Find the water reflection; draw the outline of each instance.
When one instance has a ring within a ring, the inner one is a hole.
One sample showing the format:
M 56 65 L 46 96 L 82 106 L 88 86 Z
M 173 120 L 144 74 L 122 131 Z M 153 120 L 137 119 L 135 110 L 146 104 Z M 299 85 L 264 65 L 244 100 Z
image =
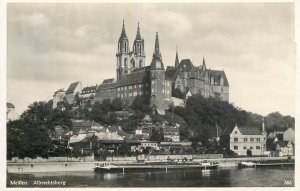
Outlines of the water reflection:
M 8 174 L 8 180 L 30 180 L 28 181 L 37 180 L 50 180 L 54 179 L 59 180 L 67 180 L 67 187 L 80 187 L 84 186 L 91 187 L 231 187 L 261 187 L 265 186 L 270 187 L 278 186 L 281 187 L 285 186 L 283 180 L 292 180 L 294 183 L 294 169 L 290 168 L 282 169 L 281 168 L 277 169 L 236 169 L 238 168 L 224 169 L 220 169 L 214 170 L 203 170 L 201 171 L 192 169 L 168 171 L 152 171 L 142 172 L 108 173 L 80 172 L 43 173 L 21 174 Z

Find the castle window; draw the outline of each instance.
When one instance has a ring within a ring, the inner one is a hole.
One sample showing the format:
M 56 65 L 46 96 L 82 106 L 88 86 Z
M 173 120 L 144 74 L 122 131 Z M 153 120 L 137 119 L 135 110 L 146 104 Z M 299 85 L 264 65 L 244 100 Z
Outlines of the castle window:
M 238 150 L 238 146 L 234 146 L 234 150 Z
M 234 142 L 238 142 L 238 138 L 234 138 Z
M 250 142 L 254 142 L 254 138 L 250 138 Z
M 245 150 L 248 148 L 245 146 L 242 148 Z
M 260 146 L 256 146 L 256 149 L 259 150 L 260 148 Z
M 165 93 L 164 89 L 163 88 L 162 93 Z
M 247 142 L 247 138 L 244 138 L 244 142 Z
M 256 138 L 257 142 L 260 142 L 260 138 Z
M 124 58 L 124 65 L 126 68 L 128 64 L 127 63 L 127 58 Z M 126 73 L 128 72 L 126 71 L 125 71 Z
M 151 90 L 152 94 L 154 92 L 154 88 L 152 88 Z
M 152 84 L 156 84 L 156 80 L 152 80 Z
M 142 60 L 140 60 L 139 62 L 139 66 L 141 69 L 142 65 Z

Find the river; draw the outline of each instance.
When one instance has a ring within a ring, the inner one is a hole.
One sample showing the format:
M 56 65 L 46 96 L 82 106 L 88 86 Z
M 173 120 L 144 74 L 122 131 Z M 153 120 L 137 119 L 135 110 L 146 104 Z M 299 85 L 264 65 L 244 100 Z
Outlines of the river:
M 279 187 L 294 186 L 294 168 L 289 167 L 281 168 L 249 168 L 245 169 L 231 168 L 220 168 L 216 170 L 198 171 L 200 170 L 180 170 L 164 172 L 164 171 L 139 172 L 111 173 L 77 172 L 61 172 L 41 173 L 19 174 L 7 173 L 7 186 L 10 187 Z M 16 181 L 22 181 L 27 184 L 15 185 Z M 62 184 L 58 185 L 58 181 L 66 184 Z M 46 183 L 50 181 L 50 186 Z

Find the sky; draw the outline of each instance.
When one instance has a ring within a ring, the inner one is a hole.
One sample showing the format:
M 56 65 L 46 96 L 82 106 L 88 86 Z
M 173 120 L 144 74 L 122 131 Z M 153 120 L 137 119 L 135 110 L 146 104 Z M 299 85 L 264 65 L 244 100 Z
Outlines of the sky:
M 236 106 L 245 110 L 263 115 L 277 111 L 285 115 L 295 116 L 295 54 L 294 7 L 292 3 L 202 3 L 158 4 L 116 3 L 112 4 L 94 3 L 54 3 L 50 4 L 14 3 L 8 3 L 7 10 L 7 101 L 13 103 L 20 114 L 34 101 L 44 101 L 52 99 L 53 93 L 60 88 L 67 89 L 70 83 L 77 81 L 82 81 L 84 87 L 102 83 L 103 79 L 116 77 L 116 56 L 117 44 L 121 31 L 123 18 L 125 22 L 126 30 L 131 49 L 136 33 L 138 21 L 140 25 L 141 34 L 145 41 L 146 65 L 150 64 L 154 48 L 155 32 L 159 32 L 160 49 L 165 67 L 174 65 L 177 46 L 180 60 L 189 58 L 195 66 L 201 65 L 204 56 L 208 68 L 225 71 L 229 82 L 230 102 Z

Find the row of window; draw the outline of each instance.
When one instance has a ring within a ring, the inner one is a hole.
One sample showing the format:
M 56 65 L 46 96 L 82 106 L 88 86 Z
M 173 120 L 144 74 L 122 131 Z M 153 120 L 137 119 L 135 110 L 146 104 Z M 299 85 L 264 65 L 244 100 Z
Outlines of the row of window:
M 168 95 L 170 94 L 170 90 L 168 88 L 167 90 L 163 89 L 162 88 L 162 93 Z M 155 88 L 151 88 L 151 92 L 153 93 L 157 91 L 157 89 Z
M 85 94 L 86 93 L 94 93 L 96 91 L 94 90 L 88 90 L 81 92 Z
M 143 92 L 141 91 L 136 92 L 138 91 L 136 91 L 131 93 L 125 94 L 127 93 L 122 94 L 124 93 L 119 94 L 118 92 L 117 97 L 123 98 L 124 96 L 124 98 L 128 96 L 129 97 L 140 95 L 143 95 Z M 145 94 L 148 94 L 148 91 L 145 91 Z
M 142 84 L 135 84 L 137 85 L 132 85 L 128 86 L 120 87 L 117 88 L 118 91 L 129 90 L 139 88 L 137 87 L 141 88 L 145 85 Z M 145 84 L 146 87 L 148 87 L 148 84 Z
M 248 142 L 248 138 L 243 138 L 243 142 Z M 260 138 L 256 138 L 256 142 L 260 142 L 262 140 Z M 234 142 L 239 142 L 239 139 L 238 138 L 234 138 Z M 255 140 L 255 138 L 250 138 L 250 142 L 254 142 Z
M 169 87 L 171 83 L 171 82 L 163 80 L 162 83 L 164 86 Z M 157 80 L 155 79 L 151 81 L 152 86 L 153 85 L 157 84 Z
M 256 150 L 260 150 L 262 148 L 260 146 L 256 146 Z M 238 146 L 234 146 L 234 150 L 238 150 Z M 247 150 L 247 146 L 243 146 L 243 149 L 246 150 Z M 252 150 L 254 149 L 251 145 L 249 149 Z

